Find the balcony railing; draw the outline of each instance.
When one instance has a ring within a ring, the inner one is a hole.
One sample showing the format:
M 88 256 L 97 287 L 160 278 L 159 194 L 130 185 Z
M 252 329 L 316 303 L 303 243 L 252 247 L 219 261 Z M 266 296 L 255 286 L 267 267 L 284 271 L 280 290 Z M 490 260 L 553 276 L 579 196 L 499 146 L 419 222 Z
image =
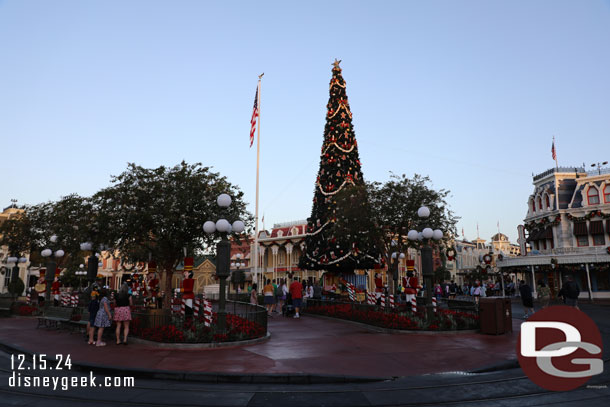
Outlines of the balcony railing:
M 532 256 L 541 255 L 556 255 L 579 254 L 607 254 L 607 247 L 595 246 L 593 247 L 574 247 L 558 248 L 542 250 L 533 251 L 527 254 Z

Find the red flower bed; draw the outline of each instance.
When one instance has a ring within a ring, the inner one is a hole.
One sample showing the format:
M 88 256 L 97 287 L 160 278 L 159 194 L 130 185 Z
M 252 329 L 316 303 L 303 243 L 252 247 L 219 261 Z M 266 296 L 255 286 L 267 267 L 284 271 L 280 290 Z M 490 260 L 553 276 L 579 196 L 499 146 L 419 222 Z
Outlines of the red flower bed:
M 439 310 L 435 319 L 430 324 L 426 324 L 425 317 L 422 313 L 408 314 L 393 312 L 386 312 L 372 308 L 354 307 L 350 304 L 334 304 L 332 305 L 324 305 L 309 307 L 306 310 L 307 313 L 317 314 L 337 318 L 360 322 L 389 329 L 406 330 L 449 330 L 472 329 L 477 327 L 479 317 L 474 315 L 462 312 L 446 310 Z
M 225 342 L 252 339 L 264 336 L 266 332 L 263 326 L 235 315 L 227 314 L 226 319 L 227 327 L 226 332 L 220 333 L 215 331 L 217 323 L 217 314 L 213 313 L 212 327 L 206 327 L 204 323 L 204 317 L 202 316 L 197 319 L 193 318 L 188 318 L 184 321 L 176 317 L 173 324 L 147 328 L 143 327 L 143 321 L 138 317 L 134 317 L 131 323 L 131 330 L 135 335 L 144 339 L 160 342 L 179 343 L 194 343 Z
M 22 316 L 29 316 L 37 312 L 39 308 L 26 305 L 21 305 L 18 309 L 18 314 Z

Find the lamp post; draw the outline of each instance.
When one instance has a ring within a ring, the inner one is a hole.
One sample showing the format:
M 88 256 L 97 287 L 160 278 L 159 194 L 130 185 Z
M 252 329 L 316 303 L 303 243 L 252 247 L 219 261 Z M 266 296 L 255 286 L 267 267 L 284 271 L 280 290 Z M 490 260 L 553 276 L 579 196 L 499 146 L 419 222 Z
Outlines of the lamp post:
M 231 262 L 231 268 L 237 270 L 233 271 L 232 277 L 232 280 L 235 286 L 235 290 L 237 294 L 238 292 L 238 288 L 239 284 L 243 281 L 242 275 L 239 269 L 245 267 L 245 263 L 241 262 L 242 254 L 237 252 L 236 257 L 237 261 L 235 262 Z
M 422 273 L 426 289 L 426 300 L 425 300 L 427 311 L 428 320 L 432 321 L 434 314 L 432 307 L 432 281 L 434 273 L 433 268 L 432 249 L 429 244 L 431 238 L 432 240 L 439 241 L 443 236 L 443 232 L 438 229 L 434 230 L 428 227 L 420 232 L 416 230 L 410 230 L 407 236 L 409 240 L 413 241 L 418 240 L 423 242 L 423 246 L 421 249 L 421 255 Z M 424 219 L 428 218 L 430 214 L 429 208 L 422 206 L 417 213 L 419 218 Z
M 224 332 L 226 328 L 226 313 L 225 309 L 226 299 L 226 280 L 230 273 L 230 243 L 228 239 L 228 234 L 232 232 L 240 233 L 244 231 L 245 227 L 244 223 L 240 220 L 234 221 L 232 225 L 228 220 L 221 218 L 215 222 L 211 221 L 206 221 L 203 226 L 204 232 L 211 235 L 218 231 L 222 240 L 217 244 L 216 269 L 216 274 L 219 279 L 219 307 L 217 315 L 218 329 L 220 332 Z M 231 197 L 227 194 L 220 194 L 217 199 L 217 203 L 220 208 L 225 209 L 231 205 Z
M 84 270 L 84 264 L 80 264 L 79 267 L 79 271 L 78 269 L 75 273 L 75 275 L 77 275 L 79 279 L 79 291 L 82 287 L 82 277 L 86 276 L 88 271 Z
M 54 282 L 55 272 L 57 265 L 53 258 L 53 257 L 58 259 L 64 256 L 64 250 L 59 249 L 54 252 L 48 248 L 41 251 L 41 255 L 45 258 L 49 258 L 47 262 L 46 268 L 47 268 L 45 275 L 46 286 L 45 289 L 45 300 L 44 307 L 46 308 L 50 306 L 50 302 L 51 284 Z M 50 243 L 56 243 L 58 239 L 56 235 L 52 235 L 50 239 Z

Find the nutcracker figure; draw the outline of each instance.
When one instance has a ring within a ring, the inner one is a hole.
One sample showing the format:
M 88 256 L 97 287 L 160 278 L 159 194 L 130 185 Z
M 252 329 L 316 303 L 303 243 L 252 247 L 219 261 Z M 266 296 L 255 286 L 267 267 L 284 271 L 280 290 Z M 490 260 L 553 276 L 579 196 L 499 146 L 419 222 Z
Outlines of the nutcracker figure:
M 53 282 L 51 286 L 54 302 L 54 306 L 59 306 L 60 294 L 60 289 L 61 283 L 57 274 L 56 274 Z
M 37 292 L 38 302 L 40 304 L 44 303 L 45 292 L 46 290 L 45 272 L 44 270 L 40 270 L 39 279 L 38 277 L 37 283 L 33 289 Z
M 421 287 L 418 282 L 418 278 L 414 276 L 414 260 L 407 260 L 407 276 L 403 278 L 403 283 L 404 291 L 406 295 L 406 300 L 407 304 L 410 304 L 412 300 L 416 296 L 418 291 Z
M 384 291 L 383 281 L 381 276 L 380 273 L 375 273 L 374 284 L 375 282 L 375 293 L 376 299 L 380 300 L 379 299 Z
M 193 301 L 195 297 L 193 290 L 194 286 L 193 271 L 192 272 L 194 259 L 191 257 L 187 257 L 184 261 L 184 278 L 182 282 L 182 286 L 180 290 L 183 294 L 182 298 L 185 300 L 185 304 L 186 308 L 185 313 L 187 315 L 193 315 Z

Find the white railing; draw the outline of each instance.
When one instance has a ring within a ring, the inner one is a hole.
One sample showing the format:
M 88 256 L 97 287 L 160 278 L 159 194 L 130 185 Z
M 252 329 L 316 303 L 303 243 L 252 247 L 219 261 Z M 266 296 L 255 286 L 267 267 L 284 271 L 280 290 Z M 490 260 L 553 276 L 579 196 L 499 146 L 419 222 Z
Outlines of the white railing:
M 577 254 L 607 254 L 606 247 L 597 246 L 595 247 L 573 247 L 559 248 L 543 250 L 533 251 L 527 254 L 532 256 L 541 255 L 554 255 Z

